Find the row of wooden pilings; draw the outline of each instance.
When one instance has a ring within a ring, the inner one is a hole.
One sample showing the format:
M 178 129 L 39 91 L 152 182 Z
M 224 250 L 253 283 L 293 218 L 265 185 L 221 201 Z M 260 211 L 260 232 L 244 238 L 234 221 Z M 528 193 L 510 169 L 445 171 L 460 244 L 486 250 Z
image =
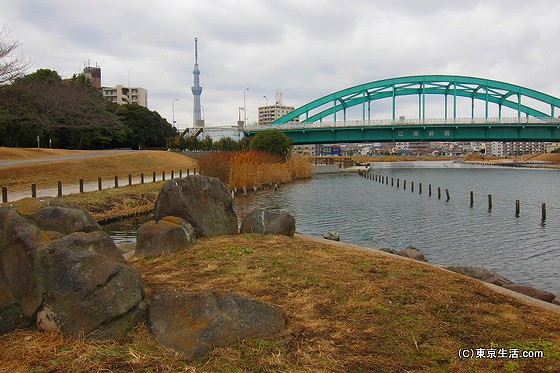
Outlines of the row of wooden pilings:
M 242 192 L 243 196 L 247 197 L 248 188 L 244 186 L 245 187 L 239 188 L 241 189 L 235 188 L 231 189 L 230 191 L 232 198 L 234 198 L 237 192 Z M 278 181 L 276 181 L 268 184 L 270 189 L 274 188 L 275 191 L 279 190 L 280 184 Z M 257 191 L 261 189 L 264 189 L 265 185 L 261 185 L 260 187 L 255 184 L 254 183 L 251 189 L 255 195 Z
M 8 188 L 2 185 L 2 203 L 8 202 Z M 63 185 L 62 181 L 57 181 L 57 196 L 63 196 Z M 31 197 L 36 199 L 37 195 L 37 187 L 36 183 L 31 183 Z M 103 182 L 102 177 L 97 177 L 97 190 L 99 191 L 103 190 Z M 140 173 L 140 184 L 145 184 L 149 180 L 144 173 Z M 84 179 L 79 179 L 79 193 L 84 193 Z M 152 183 L 158 181 L 158 174 L 154 171 L 151 176 Z M 115 174 L 114 179 L 114 187 L 117 188 L 119 187 L 119 176 Z M 128 186 L 133 185 L 133 178 L 130 173 L 128 176 Z M 161 181 L 166 181 L 166 171 L 161 171 Z M 171 170 L 170 175 L 170 179 L 174 179 L 176 176 L 175 170 Z M 181 168 L 178 173 L 178 177 L 181 178 L 183 177 L 183 171 Z M 191 170 L 187 168 L 186 172 L 186 176 L 191 174 Z M 192 171 L 193 176 L 197 172 L 195 167 Z
M 407 180 L 402 180 L 402 184 L 401 182 L 400 178 L 396 178 L 377 174 L 370 172 L 360 172 L 360 175 L 365 178 L 373 181 L 394 187 L 400 188 L 401 184 L 404 191 L 407 189 Z M 547 208 L 546 203 L 541 203 L 541 219 L 543 223 L 546 221 L 547 213 Z M 488 194 L 487 197 L 488 212 L 492 211 L 493 205 L 493 199 L 492 194 Z M 515 217 L 520 217 L 520 200 L 515 200 Z M 469 191 L 469 197 L 470 207 L 474 207 L 474 191 Z M 447 203 L 452 199 L 448 189 L 444 189 L 445 197 Z M 423 194 L 423 183 L 417 183 L 417 189 L 419 194 Z M 442 188 L 438 186 L 437 189 L 437 198 L 442 200 Z M 432 197 L 432 185 L 428 183 L 428 196 Z M 415 182 L 413 181 L 409 184 L 412 192 L 415 192 Z

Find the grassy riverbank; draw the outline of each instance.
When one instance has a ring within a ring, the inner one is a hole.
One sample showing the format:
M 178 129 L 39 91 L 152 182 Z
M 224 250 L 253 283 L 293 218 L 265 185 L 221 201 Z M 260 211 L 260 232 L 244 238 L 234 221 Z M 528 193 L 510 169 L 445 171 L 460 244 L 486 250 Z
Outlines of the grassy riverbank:
M 494 372 L 499 371 L 558 371 L 560 367 L 560 327 L 557 313 L 522 304 L 506 296 L 495 293 L 477 281 L 430 266 L 378 252 L 331 245 L 327 242 L 317 242 L 301 237 L 238 235 L 199 240 L 193 247 L 180 253 L 163 255 L 153 259 L 133 259 L 132 264 L 141 273 L 148 295 L 163 287 L 172 286 L 194 290 L 217 288 L 237 292 L 279 305 L 286 311 L 288 328 L 272 338 L 240 340 L 235 346 L 217 348 L 208 359 L 187 364 L 170 351 L 160 346 L 144 325 L 140 325 L 125 337 L 116 341 L 91 341 L 35 331 L 17 331 L 0 337 L 0 360 L 3 368 L 12 371 L 179 371 L 213 372 L 272 371 L 335 371 L 339 372 L 412 371 Z M 464 348 L 501 349 L 542 350 L 546 358 L 490 359 L 460 359 L 457 352 Z

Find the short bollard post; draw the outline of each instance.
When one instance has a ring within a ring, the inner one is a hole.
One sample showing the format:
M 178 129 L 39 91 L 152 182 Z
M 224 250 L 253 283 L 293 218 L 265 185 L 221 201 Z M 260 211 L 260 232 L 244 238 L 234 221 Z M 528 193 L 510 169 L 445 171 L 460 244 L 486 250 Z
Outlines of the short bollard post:
M 488 211 L 490 212 L 492 209 L 492 195 L 490 194 L 488 194 Z
M 7 187 L 3 186 L 2 189 L 2 202 L 4 203 L 8 202 L 8 200 L 7 193 L 8 195 Z
M 57 183 L 57 187 L 58 191 L 57 192 L 57 196 L 62 196 L 62 181 L 58 181 Z
M 84 191 L 84 181 L 83 179 L 79 179 L 79 193 L 83 193 Z
M 144 173 L 141 173 L 140 177 L 141 179 L 141 184 L 144 184 Z
M 196 168 L 193 168 L 193 175 L 196 175 Z
M 102 184 L 102 178 L 100 177 L 98 177 L 98 190 L 101 191 L 103 189 Z
M 156 173 L 154 170 L 152 177 L 153 175 L 153 182 L 156 182 Z
M 179 178 L 182 178 L 182 169 L 180 169 L 179 172 Z
M 516 200 L 515 203 L 515 216 L 516 218 L 520 216 L 520 200 Z
M 117 174 L 114 178 L 114 184 L 115 188 L 118 188 L 118 178 Z
M 187 169 L 187 176 L 191 175 L 190 174 L 190 169 Z
M 171 170 L 171 179 L 174 179 L 174 170 Z
M 128 185 L 131 186 L 132 184 L 132 176 L 130 173 L 128 176 Z
M 165 181 L 165 171 L 162 171 L 162 181 Z
M 36 185 L 37 184 L 33 183 L 31 185 L 31 190 L 32 198 L 36 198 Z

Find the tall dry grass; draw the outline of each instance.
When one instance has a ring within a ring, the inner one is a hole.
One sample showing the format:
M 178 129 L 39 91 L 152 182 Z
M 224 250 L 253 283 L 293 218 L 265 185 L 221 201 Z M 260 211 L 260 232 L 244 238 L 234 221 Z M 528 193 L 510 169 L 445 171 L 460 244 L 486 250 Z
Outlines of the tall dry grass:
M 312 163 L 307 159 L 298 155 L 291 156 L 286 162 L 282 162 L 281 158 L 265 152 L 251 150 L 242 152 L 221 152 L 211 153 L 199 159 L 199 167 L 201 174 L 209 176 L 217 177 L 225 183 L 232 189 L 250 188 L 254 186 L 258 187 L 276 182 L 283 183 L 289 182 L 295 179 L 308 178 L 312 175 Z

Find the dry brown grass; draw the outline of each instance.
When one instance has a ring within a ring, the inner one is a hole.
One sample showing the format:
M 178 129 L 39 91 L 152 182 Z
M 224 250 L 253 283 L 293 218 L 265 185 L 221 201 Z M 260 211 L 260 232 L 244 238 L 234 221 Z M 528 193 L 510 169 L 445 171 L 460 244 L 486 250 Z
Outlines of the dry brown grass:
M 208 359 L 193 363 L 183 362 L 172 352 L 160 346 L 142 324 L 121 340 L 105 342 L 84 340 L 32 331 L 18 331 L 0 337 L 0 360 L 4 369 L 11 371 L 123 371 L 270 372 L 393 372 L 404 371 L 431 372 L 489 372 L 504 371 L 535 372 L 560 370 L 560 327 L 557 313 L 521 304 L 503 295 L 497 294 L 474 280 L 429 266 L 376 252 L 363 251 L 297 238 L 293 239 L 277 236 L 240 235 L 200 240 L 188 250 L 151 259 L 133 259 L 132 263 L 142 275 L 148 294 L 168 285 L 193 290 L 216 288 L 233 291 L 280 305 L 288 316 L 288 329 L 271 338 L 242 340 L 235 345 L 216 349 Z M 544 350 L 546 359 L 459 359 L 459 348 L 485 348 L 496 347 Z
M 0 147 L 0 161 L 11 160 L 20 160 L 29 159 L 46 158 L 79 154 L 84 154 L 98 151 L 84 150 L 65 150 L 65 149 L 27 148 Z
M 38 187 L 56 187 L 58 181 L 77 184 L 81 177 L 85 181 L 96 181 L 98 176 L 105 179 L 117 176 L 124 181 L 129 175 L 138 176 L 143 172 L 148 178 L 154 171 L 160 174 L 163 170 L 169 174 L 172 169 L 176 171 L 197 168 L 196 160 L 182 155 L 178 153 L 162 151 L 136 151 L 128 153 L 104 155 L 61 161 L 54 161 L 42 163 L 0 167 L 0 185 L 8 187 L 9 190 L 29 190 L 31 184 L 36 183 Z

